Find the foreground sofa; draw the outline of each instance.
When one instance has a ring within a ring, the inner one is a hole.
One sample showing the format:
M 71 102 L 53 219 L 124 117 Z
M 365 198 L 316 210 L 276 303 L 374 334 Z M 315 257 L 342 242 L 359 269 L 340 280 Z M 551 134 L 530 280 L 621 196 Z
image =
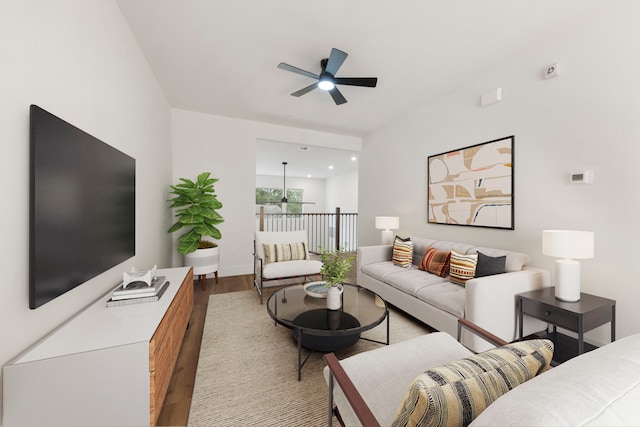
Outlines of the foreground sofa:
M 503 393 L 490 397 L 487 407 L 475 414 L 470 426 L 640 426 L 640 412 L 636 409 L 640 398 L 640 333 L 619 340 L 574 358 L 554 368 L 542 372 Z M 423 372 L 446 364 L 453 365 L 462 359 L 476 356 L 446 333 L 432 333 L 355 355 L 338 362 L 333 354 L 324 355 L 328 365 L 324 370 L 325 379 L 333 390 L 331 395 L 345 426 L 391 426 L 396 417 L 414 379 Z M 446 400 L 432 399 L 423 425 L 441 425 L 455 421 L 459 414 Z M 343 371 L 335 375 L 338 384 L 334 384 L 334 377 L 329 375 L 330 367 L 332 372 Z M 430 396 L 439 396 L 437 392 L 430 391 Z M 357 407 L 360 417 L 354 412 L 353 407 Z M 470 389 L 464 386 L 458 391 Z
M 478 247 L 469 244 L 435 240 L 412 236 L 413 254 L 410 268 L 404 268 L 392 263 L 392 245 L 366 246 L 358 248 L 358 261 L 357 281 L 359 285 L 376 293 L 386 301 L 437 330 L 456 336 L 458 318 L 465 318 L 509 343 L 517 338 L 517 294 L 550 286 L 550 274 L 548 270 L 526 266 L 531 257 L 525 254 L 507 250 Z M 474 254 L 478 252 L 490 257 L 506 256 L 505 273 L 469 279 L 464 286 L 451 282 L 449 276 L 441 277 L 419 269 L 421 262 L 428 247 L 432 247 L 440 251 L 453 251 L 463 254 Z M 491 348 L 487 342 L 472 334 L 465 332 L 462 337 L 462 343 L 476 353 Z M 526 318 L 523 323 L 525 336 L 546 329 L 547 324 L 532 318 Z

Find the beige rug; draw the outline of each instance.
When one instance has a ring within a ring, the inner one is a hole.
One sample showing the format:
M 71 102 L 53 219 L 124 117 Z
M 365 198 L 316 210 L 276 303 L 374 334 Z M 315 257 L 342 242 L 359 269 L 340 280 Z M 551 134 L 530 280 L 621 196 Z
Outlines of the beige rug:
M 253 426 L 267 427 L 306 426 L 326 426 L 328 405 L 326 384 L 322 375 L 325 364 L 321 353 L 312 354 L 303 368 L 301 381 L 297 381 L 297 345 L 292 338 L 290 330 L 282 326 L 276 326 L 266 311 L 266 304 L 261 306 L 255 291 L 243 291 L 210 296 L 200 353 L 188 425 L 192 427 L 224 427 Z M 421 334 L 428 333 L 428 329 L 397 311 L 392 311 L 390 318 L 390 336 L 392 344 Z M 339 359 L 381 346 L 361 339 L 356 345 L 337 354 Z M 386 333 L 385 322 L 362 335 L 379 340 L 384 340 Z

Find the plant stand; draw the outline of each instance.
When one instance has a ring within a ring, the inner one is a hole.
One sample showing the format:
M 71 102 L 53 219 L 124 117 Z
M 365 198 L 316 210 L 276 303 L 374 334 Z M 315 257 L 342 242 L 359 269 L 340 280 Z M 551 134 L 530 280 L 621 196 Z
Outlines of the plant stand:
M 194 276 L 199 276 L 199 278 L 203 291 L 206 290 L 206 274 L 215 273 L 215 283 L 218 284 L 219 254 L 219 247 L 213 247 L 215 248 L 197 249 L 195 252 L 185 255 L 185 266 L 192 266 Z

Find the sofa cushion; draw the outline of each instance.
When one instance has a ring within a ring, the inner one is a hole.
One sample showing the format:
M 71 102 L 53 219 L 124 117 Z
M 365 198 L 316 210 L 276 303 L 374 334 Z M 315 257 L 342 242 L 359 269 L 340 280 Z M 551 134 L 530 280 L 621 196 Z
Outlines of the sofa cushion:
M 464 286 L 466 281 L 474 277 L 476 270 L 476 265 L 478 261 L 478 253 L 474 254 L 461 254 L 452 249 L 450 259 L 449 280 L 453 283 Z
M 413 265 L 419 265 L 425 253 L 427 248 L 437 241 L 436 240 L 420 237 L 414 236 L 410 236 L 412 241 L 414 245 L 413 258 Z
M 424 256 L 420 264 L 419 268 L 440 277 L 444 277 L 449 273 L 450 252 L 446 251 L 440 251 L 430 246 L 426 251 Z
M 495 400 L 512 389 L 548 369 L 553 355 L 553 343 L 548 340 L 531 340 L 511 344 L 449 363 L 429 370 L 417 376 L 410 386 L 401 405 L 396 412 L 393 426 L 466 426 Z
M 265 257 L 265 263 L 278 262 L 296 260 L 305 260 L 310 259 L 308 249 L 306 242 L 297 242 L 293 243 L 269 244 L 263 244 L 263 248 Z
M 638 403 L 640 399 L 640 333 L 623 338 L 599 348 L 571 359 L 537 377 L 498 399 L 477 418 L 472 425 L 485 426 L 622 426 L 640 425 L 640 417 L 638 413 Z
M 486 255 L 493 257 L 501 256 L 506 255 L 505 268 L 505 272 L 512 272 L 521 271 L 526 264 L 530 261 L 530 257 L 523 253 L 515 252 L 506 250 L 496 249 L 481 247 L 475 247 L 466 253 L 482 252 L 485 256 Z
M 362 266 L 361 271 L 365 274 L 385 283 L 387 283 L 387 279 L 390 275 L 395 274 L 401 272 L 406 272 L 408 269 L 403 268 L 396 265 L 391 261 L 383 261 L 369 264 Z M 413 268 L 418 269 L 414 266 Z
M 397 235 L 394 240 L 394 243 L 392 251 L 392 262 L 396 265 L 405 268 L 410 268 L 412 264 L 413 247 L 413 243 L 410 238 L 403 239 Z
M 423 289 L 443 283 L 449 283 L 447 279 L 433 274 L 429 274 L 417 269 L 415 267 L 409 270 L 403 269 L 394 273 L 388 274 L 385 278 L 385 283 L 410 295 L 417 297 L 418 295 Z M 461 305 L 464 306 L 464 301 Z
M 496 257 L 492 257 L 484 254 L 478 250 L 477 255 L 477 264 L 475 273 L 475 277 L 483 277 L 492 275 L 505 273 L 506 255 Z
M 322 267 L 322 262 L 315 260 L 294 260 L 290 261 L 276 262 L 264 264 L 262 271 L 262 277 L 266 279 L 273 279 L 320 274 L 320 271 Z
M 431 246 L 439 250 L 444 251 L 449 251 L 454 250 L 458 252 L 463 254 L 474 253 L 473 249 L 475 248 L 473 245 L 462 243 L 446 241 L 435 241 Z
M 452 283 L 446 279 L 440 279 L 441 281 L 436 283 L 432 283 L 428 286 L 423 286 L 416 290 L 415 294 L 417 298 L 429 304 L 457 317 L 465 318 L 465 288 L 459 285 Z M 437 277 L 434 275 L 424 275 L 426 276 Z

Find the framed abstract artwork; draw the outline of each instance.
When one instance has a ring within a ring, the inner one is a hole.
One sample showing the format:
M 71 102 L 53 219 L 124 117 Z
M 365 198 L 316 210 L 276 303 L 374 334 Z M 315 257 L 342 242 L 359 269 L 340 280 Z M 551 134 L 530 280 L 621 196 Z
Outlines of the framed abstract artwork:
M 428 222 L 431 223 L 507 229 L 514 230 L 514 135 L 503 138 L 427 157 L 427 185 L 428 189 L 427 202 Z

